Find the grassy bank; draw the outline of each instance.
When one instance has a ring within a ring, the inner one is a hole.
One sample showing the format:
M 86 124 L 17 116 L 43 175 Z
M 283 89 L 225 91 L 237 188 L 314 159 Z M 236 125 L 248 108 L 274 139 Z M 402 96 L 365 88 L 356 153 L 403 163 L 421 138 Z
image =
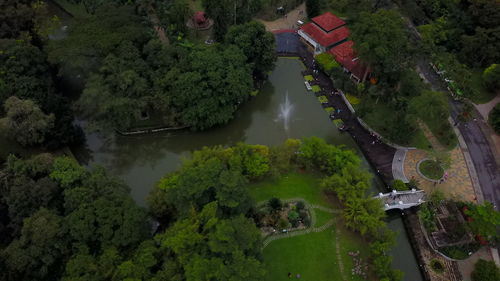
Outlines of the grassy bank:
M 321 226 L 334 217 L 337 223 L 321 232 L 313 233 L 275 240 L 266 247 L 263 252 L 267 273 L 266 280 L 272 281 L 289 280 L 288 273 L 292 273 L 292 278 L 296 278 L 297 273 L 301 275 L 301 280 L 329 281 L 334 280 L 350 280 L 357 281 L 366 280 L 359 276 L 350 274 L 354 265 L 354 260 L 349 253 L 359 251 L 363 261 L 367 261 L 368 251 L 367 244 L 356 234 L 343 227 L 341 216 L 314 209 L 317 219 L 315 227 Z M 301 197 L 312 204 L 316 204 L 331 208 L 337 208 L 320 189 L 318 175 L 294 172 L 277 179 L 269 179 L 250 185 L 250 193 L 257 202 L 267 200 L 273 197 L 277 197 L 281 199 Z

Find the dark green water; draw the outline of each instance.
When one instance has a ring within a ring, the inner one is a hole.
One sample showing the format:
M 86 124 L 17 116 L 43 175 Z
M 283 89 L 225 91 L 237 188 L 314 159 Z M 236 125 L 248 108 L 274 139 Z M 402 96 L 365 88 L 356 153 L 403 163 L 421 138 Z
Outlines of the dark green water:
M 371 170 L 356 144 L 348 134 L 341 134 L 331 122 L 314 95 L 306 91 L 301 73 L 303 67 L 299 61 L 295 59 L 280 58 L 277 63 L 276 68 L 269 77 L 269 81 L 259 95 L 253 98 L 240 109 L 233 120 L 225 126 L 205 132 L 196 132 L 186 131 L 130 137 L 117 136 L 104 141 L 95 135 L 88 135 L 87 147 L 90 158 L 89 165 L 97 164 L 102 165 L 130 185 L 132 197 L 141 205 L 145 205 L 145 198 L 156 182 L 164 175 L 178 168 L 182 158 L 205 146 L 222 145 L 227 146 L 239 142 L 244 142 L 252 144 L 274 145 L 282 143 L 288 138 L 299 138 L 313 136 L 324 138 L 327 142 L 338 145 L 343 145 L 356 151 L 363 158 L 365 166 Z M 422 281 L 417 264 L 403 228 L 402 221 L 398 215 L 390 219 L 391 228 L 400 231 L 397 247 L 393 251 L 395 267 L 405 272 L 405 281 Z M 289 125 L 287 131 L 280 115 L 280 109 L 284 104 L 287 95 L 292 108 L 289 117 Z M 375 176 L 372 192 L 377 193 L 382 183 Z M 76 151 L 78 156 L 82 155 Z

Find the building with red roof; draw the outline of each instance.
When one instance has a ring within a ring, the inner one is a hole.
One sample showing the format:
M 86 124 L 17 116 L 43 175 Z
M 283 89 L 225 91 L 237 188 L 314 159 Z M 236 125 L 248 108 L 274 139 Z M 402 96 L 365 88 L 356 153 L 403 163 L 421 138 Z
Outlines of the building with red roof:
M 349 40 L 334 47 L 327 52 L 332 55 L 338 63 L 342 65 L 345 71 L 350 73 L 352 78 L 353 78 L 359 82 L 365 80 L 369 73 L 369 67 L 359 59 L 353 47 L 355 42 Z
M 312 18 L 310 22 L 302 26 L 297 32 L 301 37 L 302 41 L 308 45 L 315 55 L 326 52 L 332 55 L 339 64 L 341 64 L 346 72 L 350 73 L 351 77 L 358 82 L 363 81 L 368 77 L 369 71 L 368 65 L 360 61 L 353 47 L 355 42 L 348 40 L 350 33 L 346 25 L 345 21 L 329 12 L 327 12 L 319 16 Z
M 313 18 L 311 22 L 304 25 L 298 30 L 298 33 L 305 42 L 313 49 L 315 54 L 326 52 L 330 48 L 346 40 L 349 35 L 349 30 L 345 26 L 346 22 L 329 12 Z

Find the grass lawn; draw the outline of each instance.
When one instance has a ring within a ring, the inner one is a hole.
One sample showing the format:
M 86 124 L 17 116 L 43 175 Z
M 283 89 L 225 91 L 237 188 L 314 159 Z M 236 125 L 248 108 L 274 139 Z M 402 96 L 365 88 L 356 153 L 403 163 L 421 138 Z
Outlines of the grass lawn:
M 357 275 L 355 276 L 351 275 L 351 270 L 354 265 L 354 261 L 353 257 L 349 255 L 349 252 L 355 252 L 359 251 L 362 259 L 362 264 L 366 266 L 369 255 L 369 251 L 368 246 L 362 239 L 359 235 L 351 233 L 350 231 L 345 229 L 343 226 L 339 226 L 338 230 L 341 235 L 338 237 L 340 245 L 340 253 L 346 273 L 350 280 L 357 281 L 367 280 Z M 370 278 L 372 274 L 368 271 L 367 278 L 368 280 L 372 280 L 375 278 Z
M 477 104 L 487 103 L 488 102 L 496 96 L 496 94 L 492 92 L 487 90 L 484 86 L 482 78 L 482 71 L 477 69 L 472 71 L 472 87 L 476 89 L 476 95 L 471 98 L 472 101 Z
M 438 180 L 442 177 L 444 172 L 442 167 L 438 165 L 436 161 L 428 160 L 426 160 L 419 164 L 419 169 L 422 174 L 431 179 Z
M 432 149 L 432 146 L 425 136 L 422 130 L 418 129 L 412 137 L 411 142 L 410 140 L 409 146 L 415 147 L 419 149 L 426 150 Z
M 294 172 L 283 176 L 281 178 L 273 180 L 267 179 L 260 182 L 254 183 L 249 186 L 251 196 L 258 202 L 267 200 L 273 197 L 276 197 L 281 199 L 296 198 L 302 198 L 313 204 L 318 204 L 327 207 L 333 208 L 322 191 L 319 185 L 319 178 L 317 175 Z
M 310 233 L 305 235 L 282 239 L 274 241 L 267 246 L 263 252 L 267 273 L 266 280 L 272 281 L 289 280 L 287 273 L 292 273 L 294 280 L 297 273 L 301 275 L 300 280 L 328 281 L 333 280 L 342 280 L 336 258 L 335 228 L 333 226 L 322 232 L 316 233 Z
M 317 209 L 313 209 L 316 215 L 316 222 L 314 226 L 315 227 L 319 227 L 325 224 L 333 218 L 334 218 L 335 214 L 330 213 Z
M 364 262 L 368 247 L 365 242 L 360 239 L 358 235 L 347 230 L 337 223 L 323 231 L 316 233 L 312 232 L 308 234 L 276 240 L 270 243 L 263 251 L 264 260 L 267 271 L 266 280 L 272 281 L 289 280 L 288 273 L 292 273 L 294 280 L 297 273 L 301 275 L 301 280 L 330 281 L 340 281 L 345 279 L 341 276 L 337 253 L 337 246 L 336 227 L 338 227 L 339 255 L 342 261 L 345 276 L 347 280 L 358 281 L 364 280 L 350 274 L 353 266 L 353 258 L 347 253 L 351 252 L 360 251 Z M 319 178 L 316 174 L 292 172 L 276 180 L 267 179 L 249 186 L 251 195 L 257 202 L 267 200 L 274 196 L 283 199 L 300 197 L 312 204 L 316 204 L 331 208 L 339 208 L 331 203 L 324 194 L 319 186 Z M 314 209 L 317 219 L 315 227 L 323 225 L 337 215 Z

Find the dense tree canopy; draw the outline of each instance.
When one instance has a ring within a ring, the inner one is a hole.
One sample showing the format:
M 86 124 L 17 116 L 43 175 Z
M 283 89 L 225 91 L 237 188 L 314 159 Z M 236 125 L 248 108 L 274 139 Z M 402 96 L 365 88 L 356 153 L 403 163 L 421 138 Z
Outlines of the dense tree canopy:
M 264 25 L 255 21 L 253 21 L 248 23 L 231 27 L 226 35 L 226 44 L 233 44 L 239 47 L 243 52 L 247 58 L 247 61 L 251 66 L 254 75 L 261 77 L 269 72 L 273 69 L 276 60 L 275 49 L 275 42 L 274 35 L 271 33 L 266 31 Z
M 183 123 L 191 125 L 197 129 L 204 129 L 227 123 L 231 119 L 238 106 L 248 98 L 253 88 L 251 72 L 250 66 L 246 65 L 246 58 L 240 49 L 233 46 L 229 46 L 221 50 L 214 48 L 206 47 L 194 50 L 189 55 L 189 65 L 183 72 L 179 73 L 176 80 L 171 82 L 171 93 L 173 105 L 180 111 Z
M 209 17 L 214 20 L 214 36 L 217 41 L 223 41 L 224 37 L 230 26 L 245 23 L 252 19 L 252 15 L 260 9 L 260 1 L 240 0 L 202 0 L 202 3 Z
M 4 108 L 7 117 L 0 119 L 0 127 L 4 132 L 6 134 L 10 136 L 23 146 L 35 145 L 44 142 L 45 136 L 54 124 L 54 114 L 48 115 L 44 114 L 40 108 L 35 103 L 30 100 L 21 100 L 14 96 L 12 96 L 5 101 Z
M 394 82 L 399 80 L 400 76 L 399 74 L 409 66 L 412 58 L 412 45 L 408 32 L 400 15 L 395 10 L 385 10 L 381 9 L 374 13 L 362 12 L 350 28 L 352 33 L 352 40 L 356 42 L 355 47 L 362 59 L 369 63 L 374 73 L 382 79 Z
M 103 7 L 98 9 L 94 15 L 83 18 L 75 18 L 75 22 L 68 27 L 68 36 L 60 40 L 51 41 L 48 47 L 49 61 L 60 66 L 60 73 L 74 75 L 87 75 L 92 71 L 96 70 L 101 64 L 104 58 L 112 52 L 124 41 L 130 41 L 137 46 L 141 46 L 150 39 L 151 34 L 146 27 L 142 23 L 141 17 L 135 15 L 133 7 L 125 6 L 118 7 Z
M 35 1 L 31 0 L 5 0 L 0 2 L 0 9 L 3 13 L 0 13 L 0 38 L 17 38 L 22 31 L 29 31 L 33 26 L 32 19 L 34 15 L 34 11 L 31 6 Z
M 484 238 L 493 240 L 499 237 L 497 229 L 500 224 L 500 212 L 496 211 L 491 203 L 487 202 L 481 205 L 472 205 L 468 207 L 470 208 L 464 212 L 473 219 L 469 223 L 469 224 L 475 233 L 483 236 Z
M 144 211 L 136 206 L 128 194 L 128 189 L 121 182 L 107 176 L 101 168 L 89 172 L 69 158 L 54 158 L 47 154 L 42 154 L 28 160 L 22 160 L 13 156 L 9 157 L 6 168 L 2 172 L 4 177 L 0 184 L 0 203 L 8 208 L 7 228 L 3 228 L 3 243 L 8 243 L 4 250 L 0 250 L 0 261 L 5 264 L 7 271 L 0 273 L 1 280 L 58 280 L 63 273 L 66 262 L 72 255 L 92 257 L 107 254 L 106 249 L 115 249 L 117 256 L 126 256 L 129 251 L 133 250 L 148 236 L 149 228 Z M 116 270 L 112 267 L 102 271 Z
M 4 108 L 4 103 L 8 97 L 15 96 L 21 99 L 31 100 L 45 113 L 54 115 L 54 124 L 46 134 L 44 145 L 50 148 L 56 148 L 69 143 L 74 143 L 80 141 L 82 137 L 80 128 L 74 125 L 72 111 L 69 106 L 67 99 L 55 91 L 52 79 L 51 69 L 46 60 L 46 56 L 41 50 L 34 46 L 23 40 L 0 40 L 0 113 Z M 34 143 L 39 143 L 37 138 Z

